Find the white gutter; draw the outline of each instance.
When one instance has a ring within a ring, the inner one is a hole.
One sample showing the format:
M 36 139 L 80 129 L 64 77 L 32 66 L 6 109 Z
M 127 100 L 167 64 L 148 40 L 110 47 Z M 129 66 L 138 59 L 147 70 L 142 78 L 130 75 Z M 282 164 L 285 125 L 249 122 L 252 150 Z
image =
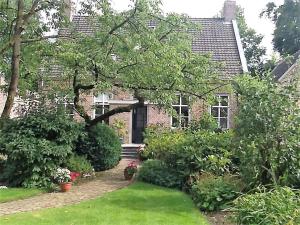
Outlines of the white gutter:
M 245 73 L 249 72 L 248 70 L 247 63 L 244 52 L 240 36 L 239 31 L 239 30 L 236 20 L 232 20 L 232 23 L 236 39 L 236 41 L 239 53 L 240 59 L 242 66 L 243 72 Z

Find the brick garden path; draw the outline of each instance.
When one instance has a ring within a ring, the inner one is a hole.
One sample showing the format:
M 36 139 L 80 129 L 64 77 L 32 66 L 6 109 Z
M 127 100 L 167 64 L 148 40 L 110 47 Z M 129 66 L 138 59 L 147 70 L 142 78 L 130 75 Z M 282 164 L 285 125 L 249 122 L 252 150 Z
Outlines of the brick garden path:
M 0 203 L 0 215 L 6 215 L 21 212 L 31 211 L 40 209 L 45 208 L 51 208 L 60 207 L 66 205 L 75 204 L 85 200 L 93 199 L 102 195 L 108 192 L 111 192 L 124 187 L 130 183 L 124 180 L 123 170 L 129 161 L 123 159 L 118 166 L 113 169 L 101 173 L 101 175 L 94 180 L 77 186 L 73 186 L 69 192 L 65 193 L 48 193 L 33 197 L 27 199 L 14 201 L 5 203 Z

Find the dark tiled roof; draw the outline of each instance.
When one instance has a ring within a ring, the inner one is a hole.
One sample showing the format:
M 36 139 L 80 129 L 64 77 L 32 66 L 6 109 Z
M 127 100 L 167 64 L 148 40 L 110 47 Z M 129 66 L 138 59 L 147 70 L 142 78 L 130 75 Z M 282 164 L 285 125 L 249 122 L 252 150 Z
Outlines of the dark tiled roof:
M 292 65 L 296 63 L 296 62 L 300 57 L 300 50 L 299 50 L 291 56 L 284 59 L 280 61 L 278 65 L 273 69 L 272 74 L 274 75 L 275 79 L 275 80 L 279 80 L 289 69 Z
M 223 74 L 227 77 L 231 77 L 235 75 L 241 74 L 243 72 L 242 67 L 240 56 L 234 31 L 233 24 L 231 23 L 225 22 L 223 18 L 191 18 L 190 21 L 201 24 L 201 32 L 193 32 L 193 37 L 192 50 L 196 52 L 203 53 L 211 53 L 214 61 L 221 62 L 224 66 L 222 70 Z M 91 25 L 91 21 L 89 21 L 87 17 L 81 16 L 74 16 L 72 20 L 74 24 L 74 30 L 77 32 L 81 32 L 87 34 L 92 34 L 96 27 Z M 69 35 L 71 32 L 63 28 L 60 32 L 61 35 Z M 155 26 L 155 22 L 153 23 L 150 22 L 149 26 Z
M 191 21 L 201 24 L 201 32 L 195 35 L 194 34 L 194 38 L 192 47 L 193 51 L 203 53 L 211 53 L 213 60 L 224 63 L 224 69 L 225 75 L 229 76 L 233 76 L 242 73 L 242 66 L 238 49 L 237 42 L 234 31 L 233 24 L 231 23 L 225 23 L 223 18 L 191 18 Z

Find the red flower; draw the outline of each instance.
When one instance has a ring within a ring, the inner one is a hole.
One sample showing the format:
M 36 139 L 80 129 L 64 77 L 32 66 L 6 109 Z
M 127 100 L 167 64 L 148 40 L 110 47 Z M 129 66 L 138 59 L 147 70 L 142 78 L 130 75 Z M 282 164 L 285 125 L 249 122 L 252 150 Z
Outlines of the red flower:
M 80 173 L 78 172 L 72 172 L 70 173 L 71 181 L 74 182 L 77 178 L 78 177 L 80 176 Z

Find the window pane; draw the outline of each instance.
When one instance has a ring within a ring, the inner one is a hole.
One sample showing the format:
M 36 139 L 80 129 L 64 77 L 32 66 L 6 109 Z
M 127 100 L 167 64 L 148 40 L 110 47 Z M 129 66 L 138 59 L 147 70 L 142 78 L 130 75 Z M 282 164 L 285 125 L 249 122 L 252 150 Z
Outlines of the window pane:
M 181 127 L 184 128 L 188 126 L 188 121 L 189 123 L 188 118 L 189 117 L 181 117 Z
M 187 107 L 181 107 L 181 116 L 183 116 L 188 117 L 189 115 L 189 108 Z
M 228 115 L 228 108 L 222 107 L 220 109 L 220 117 L 227 117 Z
M 180 105 L 180 95 L 178 95 L 177 94 L 176 99 L 173 105 Z
M 189 103 L 188 97 L 186 96 L 182 96 L 181 99 L 182 103 L 181 101 L 181 105 L 188 105 Z
M 178 118 L 176 117 L 172 117 L 172 127 L 179 127 L 179 125 Z
M 218 107 L 212 107 L 211 110 L 211 115 L 214 117 L 218 117 Z
M 221 106 L 228 106 L 228 96 L 221 96 L 220 100 Z
M 228 127 L 227 124 L 227 120 L 228 122 L 227 118 L 220 118 L 220 128 L 225 129 L 229 128 Z

